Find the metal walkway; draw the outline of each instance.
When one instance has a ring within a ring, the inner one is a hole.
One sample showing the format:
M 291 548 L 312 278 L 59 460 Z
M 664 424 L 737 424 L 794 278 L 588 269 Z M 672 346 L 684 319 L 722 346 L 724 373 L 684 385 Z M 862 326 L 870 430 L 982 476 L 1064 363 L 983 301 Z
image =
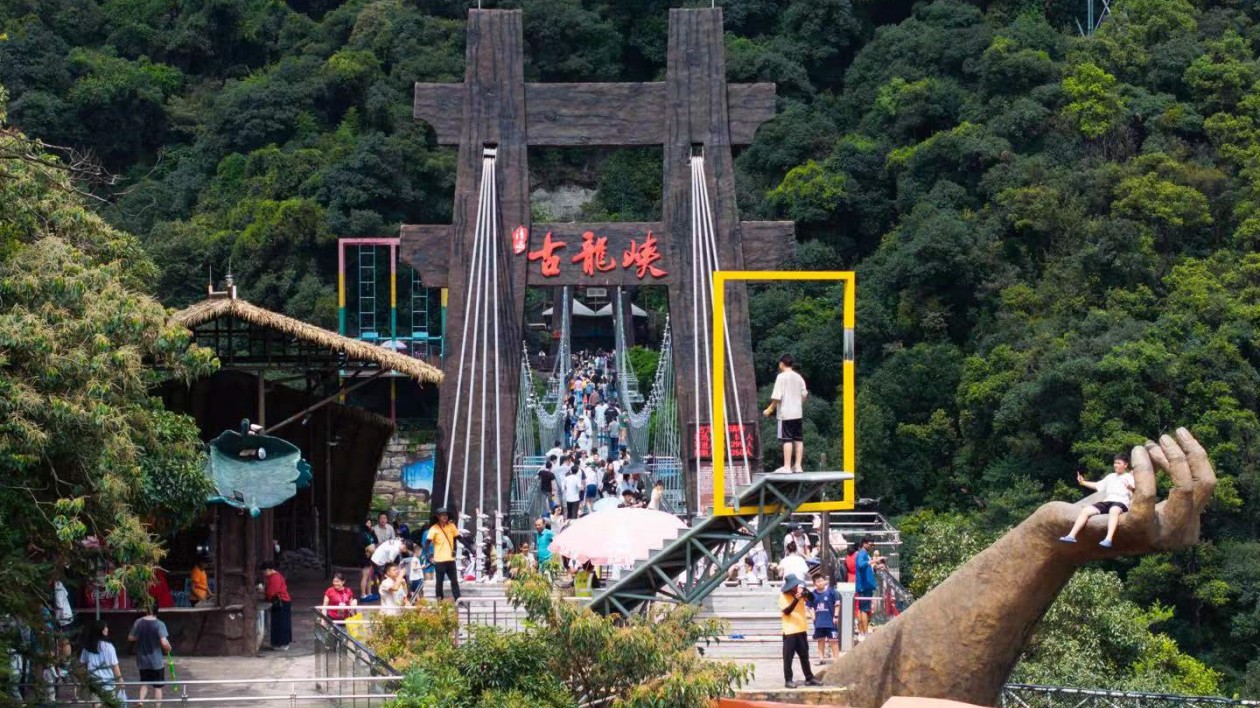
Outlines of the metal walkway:
M 637 564 L 618 581 L 612 583 L 592 600 L 591 608 L 604 614 L 618 613 L 628 616 L 649 601 L 697 603 L 725 581 L 727 571 L 755 546 L 763 541 L 792 515 L 793 511 L 803 503 L 816 499 L 827 486 L 854 478 L 851 472 L 806 472 L 790 474 L 769 474 L 754 482 L 739 494 L 739 508 L 752 508 L 747 514 L 709 517 L 697 520 L 697 525 L 687 530 L 648 559 Z

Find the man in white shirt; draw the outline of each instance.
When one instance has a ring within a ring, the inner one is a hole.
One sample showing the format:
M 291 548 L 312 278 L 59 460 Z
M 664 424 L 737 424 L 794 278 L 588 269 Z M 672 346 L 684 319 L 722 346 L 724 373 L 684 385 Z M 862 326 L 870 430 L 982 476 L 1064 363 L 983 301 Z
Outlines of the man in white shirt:
M 1098 545 L 1110 549 L 1118 525 L 1119 515 L 1128 512 L 1135 486 L 1134 476 L 1129 470 L 1129 459 L 1127 454 L 1121 453 L 1113 457 L 1113 473 L 1109 474 L 1097 483 L 1085 480 L 1081 473 L 1077 471 L 1077 480 L 1082 486 L 1103 493 L 1103 500 L 1082 508 L 1074 525 L 1069 533 L 1058 540 L 1065 543 L 1076 543 L 1076 537 L 1092 516 L 1099 514 L 1108 514 L 1108 524 L 1106 536 Z
M 808 394 L 804 379 L 793 368 L 793 358 L 788 354 L 784 354 L 779 361 L 779 373 L 776 379 L 769 406 L 763 411 L 766 418 L 778 411 L 778 439 L 782 442 L 784 462 L 783 466 L 774 472 L 778 473 L 803 472 L 803 404 Z
M 582 491 L 581 478 L 576 469 L 571 466 L 568 473 L 563 480 L 563 488 L 566 511 L 566 515 L 569 520 L 573 520 L 577 518 L 579 513 L 579 507 L 582 497 Z
M 556 440 L 553 444 L 553 447 L 546 452 L 545 458 L 553 461 L 553 465 L 559 461 L 564 455 L 564 451 L 560 445 L 560 441 Z

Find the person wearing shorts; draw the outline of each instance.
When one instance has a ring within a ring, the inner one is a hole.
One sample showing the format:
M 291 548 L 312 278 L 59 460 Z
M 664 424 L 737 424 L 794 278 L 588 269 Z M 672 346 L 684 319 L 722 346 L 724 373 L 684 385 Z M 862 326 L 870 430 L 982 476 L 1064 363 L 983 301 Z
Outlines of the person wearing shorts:
M 819 663 L 824 665 L 830 659 L 839 658 L 839 649 L 837 629 L 837 610 L 839 597 L 834 588 L 829 587 L 826 574 L 820 574 L 814 577 L 814 591 L 810 600 L 809 610 L 813 620 L 814 631 L 813 636 L 817 643 Z M 829 655 L 826 650 L 829 642 L 832 647 Z
M 769 406 L 763 411 L 766 418 L 777 412 L 777 436 L 783 446 L 783 466 L 774 471 L 778 473 L 803 472 L 803 404 L 808 395 L 805 381 L 793 368 L 794 361 L 791 355 L 785 354 L 779 359 L 779 373 L 776 379 Z
M 169 635 L 166 625 L 158 617 L 158 609 L 155 602 L 150 599 L 146 603 L 146 615 L 136 620 L 128 634 L 128 640 L 135 644 L 134 651 L 141 684 L 139 691 L 139 702 L 146 702 L 150 688 L 153 692 L 155 701 L 161 701 L 166 679 L 166 669 L 165 654 L 172 650 L 168 639 Z
M 1098 482 L 1089 482 L 1078 470 L 1077 475 L 1078 483 L 1103 495 L 1103 500 L 1082 508 L 1070 532 L 1058 540 L 1065 543 L 1075 543 L 1077 535 L 1094 515 L 1102 514 L 1107 516 L 1108 520 L 1106 537 L 1098 544 L 1105 548 L 1111 548 L 1121 513 L 1128 513 L 1135 485 L 1134 475 L 1129 470 L 1129 456 L 1121 452 L 1113 457 L 1113 472 Z

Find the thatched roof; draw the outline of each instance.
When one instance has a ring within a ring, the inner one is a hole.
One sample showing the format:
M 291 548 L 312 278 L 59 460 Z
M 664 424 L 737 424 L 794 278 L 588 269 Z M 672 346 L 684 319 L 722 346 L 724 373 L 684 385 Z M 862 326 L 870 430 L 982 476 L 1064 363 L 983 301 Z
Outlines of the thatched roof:
M 202 301 L 171 315 L 170 321 L 191 330 L 202 324 L 224 317 L 234 317 L 256 326 L 271 329 L 318 346 L 343 353 L 352 360 L 372 362 L 384 369 L 406 375 L 420 382 L 440 384 L 444 373 L 431 365 L 410 356 L 344 336 L 281 314 L 275 313 L 238 298 L 217 298 Z

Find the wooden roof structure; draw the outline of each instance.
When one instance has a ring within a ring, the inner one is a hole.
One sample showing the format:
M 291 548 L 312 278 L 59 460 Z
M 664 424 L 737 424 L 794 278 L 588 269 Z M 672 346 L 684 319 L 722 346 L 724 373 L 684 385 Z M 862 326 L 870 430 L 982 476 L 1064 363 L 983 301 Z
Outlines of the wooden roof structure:
M 444 372 L 428 363 L 388 348 L 359 341 L 285 315 L 273 312 L 235 297 L 212 297 L 171 314 L 169 321 L 190 330 L 195 343 L 213 350 L 225 366 L 239 369 L 262 368 L 336 368 L 353 371 L 376 370 L 392 372 L 411 378 L 419 383 L 441 384 Z

